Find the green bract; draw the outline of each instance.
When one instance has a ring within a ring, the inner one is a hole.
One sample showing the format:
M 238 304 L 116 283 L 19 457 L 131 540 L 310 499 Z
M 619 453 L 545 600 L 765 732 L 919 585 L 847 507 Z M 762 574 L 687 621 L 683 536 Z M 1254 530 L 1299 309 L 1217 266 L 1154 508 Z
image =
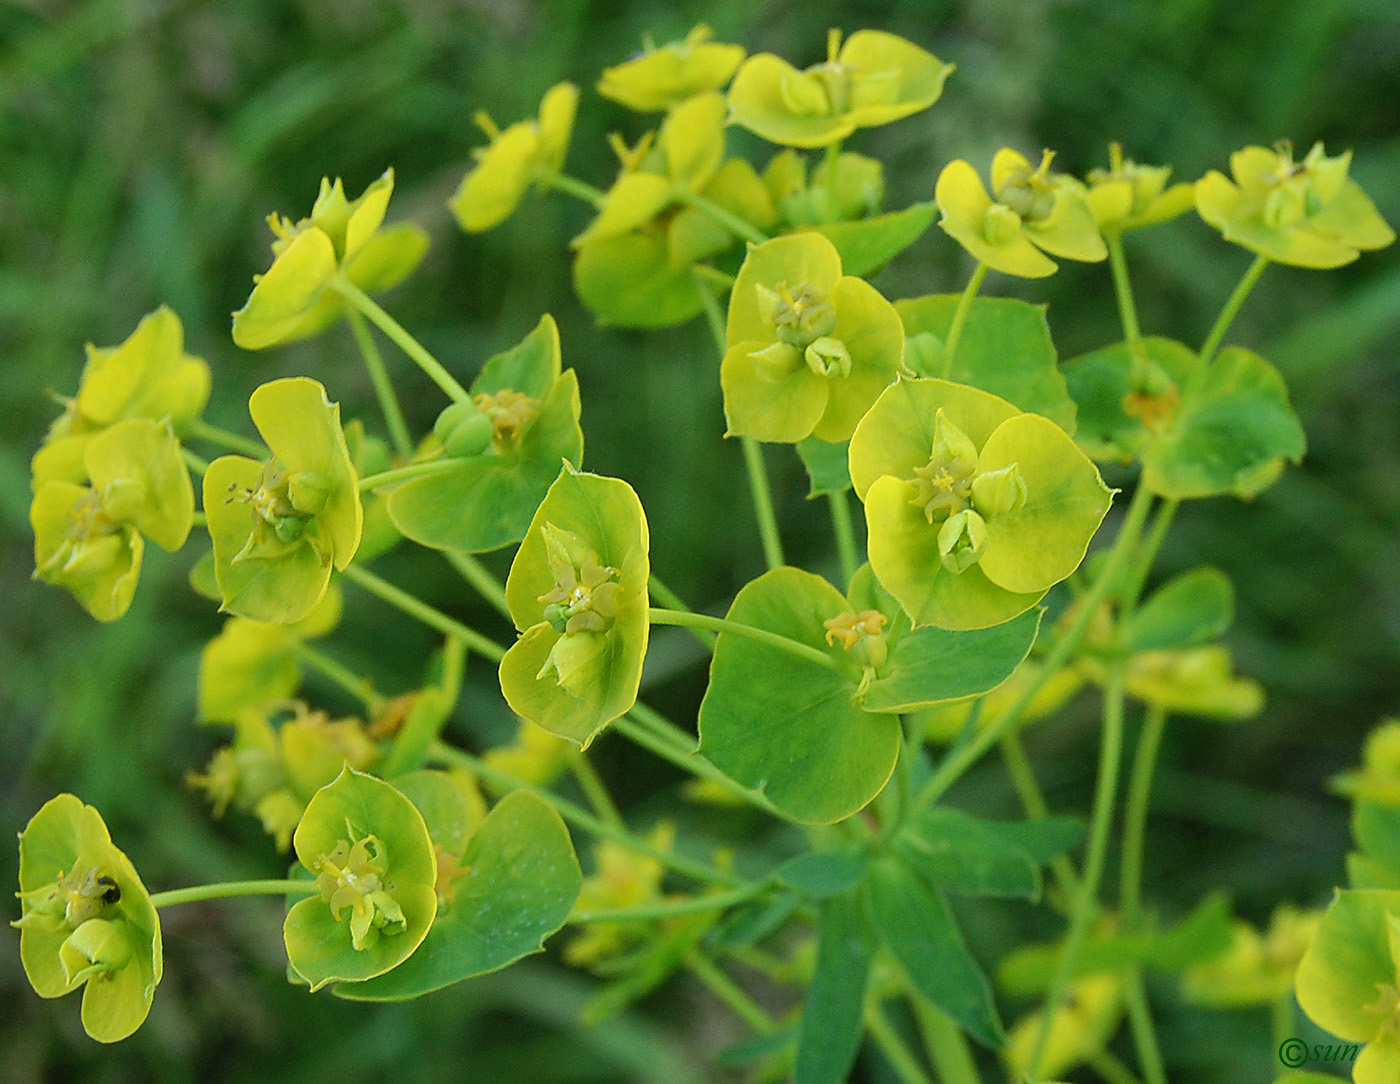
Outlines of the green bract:
M 727 616 L 730 621 L 775 633 L 827 655 L 829 666 L 739 634 L 721 633 L 715 648 L 709 685 L 698 716 L 702 752 L 730 776 L 763 792 L 780 810 L 805 823 L 833 823 L 861 809 L 883 789 L 895 766 L 900 746 L 899 713 L 934 703 L 984 693 L 1006 679 L 1028 653 L 1039 621 L 1034 613 L 986 631 L 954 632 L 932 628 L 914 629 L 893 598 L 879 587 L 866 565 L 855 575 L 848 599 L 820 577 L 792 568 L 777 568 L 742 588 Z
M 365 980 L 390 970 L 411 956 L 427 935 L 436 914 L 438 869 L 432 842 L 422 816 L 410 800 L 389 784 L 346 767 L 336 779 L 313 796 L 292 840 L 301 864 L 315 877 L 319 893 L 293 905 L 285 918 L 284 937 L 290 965 L 315 991 L 328 982 Z
M 213 546 L 217 581 L 223 597 L 223 610 L 256 620 L 285 624 L 304 618 L 324 595 L 333 567 L 344 570 L 354 556 L 361 535 L 362 515 L 358 486 L 339 421 L 339 406 L 328 401 L 324 387 L 312 379 L 300 377 L 273 381 L 257 388 L 248 401 L 251 417 L 273 454 L 263 465 L 242 456 L 222 456 L 211 464 L 203 480 L 203 501 Z
M 45 803 L 20 835 L 19 884 L 22 915 L 14 925 L 20 929 L 20 956 L 27 977 L 39 996 L 54 999 L 84 986 L 81 1017 L 85 1031 L 100 1042 L 116 1042 L 129 1036 L 144 1022 L 162 974 L 162 950 L 159 920 L 149 895 L 126 855 L 114 846 L 100 814 L 71 794 L 62 794 Z
M 687 199 L 699 195 L 758 228 L 769 228 L 776 218 L 767 190 L 747 162 L 741 159 L 724 160 L 725 99 L 717 93 L 704 93 L 687 100 L 666 116 L 654 144 L 650 132 L 632 149 L 614 141 L 623 167 L 591 225 L 571 243 L 577 251 L 573 277 L 580 297 L 602 323 L 655 327 L 680 322 L 700 311 L 705 299 L 693 276 L 692 266 L 736 246 L 737 236 L 703 211 L 686 205 Z
M 623 481 L 579 472 L 565 464 L 534 516 L 513 561 L 505 588 L 511 616 L 521 634 L 500 664 L 500 685 L 511 710 L 553 734 L 585 748 L 603 727 L 635 704 L 648 637 L 649 536 L 645 516 L 635 492 Z
M 1039 415 L 1025 414 L 997 396 L 945 380 L 900 380 L 884 393 L 861 422 L 851 440 L 850 467 L 854 489 L 865 503 L 870 562 L 876 576 L 918 624 L 933 624 L 952 629 L 982 628 L 1005 621 L 1033 606 L 1049 588 L 1077 569 L 1111 501 L 1096 469 L 1061 428 Z
M 781 58 L 767 53 L 750 57 L 738 70 L 729 93 L 731 120 L 772 142 L 795 147 L 822 147 L 841 141 L 858 128 L 882 125 L 918 112 L 936 102 L 953 67 L 898 36 L 879 31 L 861 29 L 843 43 L 839 30 L 829 31 L 827 61 L 800 71 Z
M 211 380 L 209 366 L 200 358 L 184 354 L 182 325 L 176 313 L 163 306 L 144 317 L 130 336 L 117 347 L 103 348 L 86 345 L 87 358 L 77 394 L 67 402 L 64 413 L 54 422 L 32 464 L 35 489 L 48 480 L 62 480 L 80 484 L 88 477 L 83 462 L 84 447 L 92 435 L 119 422 L 139 418 L 170 422 L 175 429 L 199 416 L 208 400 Z
M 1190 210 L 1194 203 L 1194 186 L 1184 182 L 1167 186 L 1172 168 L 1163 166 L 1145 166 L 1123 158 L 1121 145 L 1114 143 L 1110 147 L 1110 166 L 1108 170 L 1094 169 L 1089 172 L 1087 198 L 1101 229 L 1118 233 L 1168 220 Z
M 336 986 L 336 995 L 358 1000 L 397 1000 L 410 998 L 507 965 L 542 948 L 543 941 L 562 926 L 579 893 L 581 876 L 569 834 L 558 814 L 542 800 L 524 791 L 505 796 L 472 833 L 467 802 L 456 784 L 442 772 L 420 771 L 395 779 L 395 785 L 421 810 L 436 849 L 438 910 L 429 933 L 415 953 L 392 971 L 364 982 Z
M 904 346 L 903 328 L 895 308 L 862 279 L 842 275 L 841 259 L 835 247 L 821 235 L 808 233 L 775 239 L 750 249 L 731 292 L 727 328 L 728 348 L 720 369 L 729 434 L 791 444 L 809 436 L 832 442 L 848 439 L 860 418 L 896 375 Z
M 140 418 L 117 423 L 85 439 L 82 448 L 83 473 L 89 486 L 63 480 L 47 480 L 37 488 L 29 514 L 35 534 L 35 576 L 68 589 L 93 616 L 108 622 L 125 614 L 136 587 L 146 536 L 168 551 L 180 549 L 189 534 L 194 518 L 193 491 L 178 441 L 167 425 Z
M 323 180 L 310 217 L 295 222 L 274 213 L 267 220 L 276 238 L 272 245 L 275 260 L 267 272 L 255 278 L 255 286 L 243 308 L 233 316 L 234 343 L 250 351 L 313 335 L 328 326 L 343 310 L 345 302 L 330 288 L 339 273 L 364 292 L 377 292 L 399 283 L 417 266 L 427 247 L 427 233 L 410 224 L 381 229 L 394 183 L 393 169 L 389 169 L 352 202 L 346 199 L 341 180 Z
M 979 261 L 996 270 L 1020 277 L 1045 277 L 1057 271 L 1057 264 L 1043 253 L 1083 261 L 1102 261 L 1107 254 L 1095 216 L 1081 185 L 1068 176 L 1050 172 L 1053 153 L 1046 150 L 1038 167 L 1033 168 L 1025 156 L 1006 147 L 995 154 L 991 168 L 992 190 L 990 196 L 971 164 L 958 158 L 941 171 L 934 196 L 942 214 L 939 225 Z
M 712 30 L 706 25 L 697 25 L 683 40 L 656 47 L 649 43 L 642 53 L 621 64 L 605 69 L 597 86 L 599 94 L 638 112 L 650 112 L 671 109 L 694 95 L 718 89 L 728 82 L 746 55 L 743 46 L 711 42 Z
M 491 140 L 487 147 L 473 151 L 477 164 L 464 178 L 447 205 L 463 229 L 469 232 L 487 231 L 504 221 L 515 210 L 530 184 L 541 183 L 559 172 L 567 155 L 578 101 L 578 89 L 568 82 L 551 86 L 542 99 L 538 120 L 517 122 L 501 132 L 484 111 L 478 111 L 474 119 Z
M 583 448 L 577 380 L 572 369 L 562 372 L 558 329 L 552 317 L 545 315 L 535 330 L 514 348 L 489 360 L 471 387 L 473 402 L 449 406 L 438 419 L 435 437 L 418 459 L 456 460 L 456 468 L 403 483 L 389 492 L 386 508 L 395 526 L 409 539 L 435 548 L 477 552 L 491 551 L 520 540 L 546 491 L 557 476 L 561 460 L 580 462 Z
M 1347 177 L 1352 152 L 1328 159 L 1317 142 L 1302 161 L 1294 162 L 1291 144 L 1281 143 L 1273 150 L 1251 145 L 1231 155 L 1232 182 L 1219 172 L 1213 170 L 1195 184 L 1195 201 L 1201 217 L 1221 231 L 1225 238 L 1273 260 L 1300 267 L 1332 268 L 1354 261 L 1361 251 L 1388 246 L 1396 236 L 1361 189 Z
M 1354 1084 L 1391 1084 L 1400 1077 L 1400 891 L 1338 891 L 1302 958 L 1295 979 L 1299 1005 L 1316 1024 L 1348 1042 L 1366 1044 L 1352 1067 Z

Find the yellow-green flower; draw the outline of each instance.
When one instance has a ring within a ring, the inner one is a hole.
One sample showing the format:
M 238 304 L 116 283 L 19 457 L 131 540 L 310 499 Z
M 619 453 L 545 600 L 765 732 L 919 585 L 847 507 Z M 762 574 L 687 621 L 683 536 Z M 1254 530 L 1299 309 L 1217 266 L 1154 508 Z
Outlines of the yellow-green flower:
M 936 183 L 935 199 L 942 213 L 939 225 L 979 261 L 1002 273 L 1029 278 L 1045 277 L 1057 271 L 1057 264 L 1045 254 L 1089 262 L 1106 259 L 1107 252 L 1093 211 L 1081 185 L 1071 177 L 1049 171 L 1054 154 L 1046 150 L 1037 168 L 1015 150 L 1004 148 L 994 156 L 991 169 L 992 189 L 990 195 L 972 166 L 961 158 L 947 164 Z
M 936 102 L 953 67 L 904 39 L 882 31 L 860 30 L 842 43 L 840 30 L 829 31 L 827 61 L 800 71 L 772 53 L 752 56 L 738 70 L 728 96 L 732 121 L 775 143 L 797 147 L 823 147 L 843 140 L 858 128 L 882 125 L 918 112 Z
M 94 617 L 106 622 L 120 618 L 129 607 L 138 579 L 146 537 L 172 553 L 183 545 L 194 522 L 193 492 L 178 441 L 167 426 L 144 418 L 125 420 L 84 439 L 82 459 L 85 485 L 55 478 L 41 483 L 32 501 L 30 517 L 35 534 L 35 577 L 68 589 Z
M 712 32 L 708 26 L 698 24 L 683 40 L 656 47 L 648 41 L 642 53 L 621 64 L 605 69 L 596 88 L 601 95 L 638 112 L 652 112 L 671 109 L 694 95 L 716 90 L 728 82 L 746 55 L 743 46 L 711 42 Z
M 242 456 L 220 456 L 207 470 L 203 482 L 204 505 L 213 546 L 216 578 L 223 598 L 223 610 L 256 620 L 284 624 L 304 618 L 325 594 L 333 566 L 341 571 L 349 565 L 359 543 L 363 520 L 358 484 L 340 424 L 338 404 L 331 404 L 321 384 L 305 377 L 276 380 L 256 388 L 249 400 L 250 415 L 273 454 L 264 464 Z
M 859 420 L 894 378 L 903 354 L 904 328 L 894 307 L 863 279 L 842 274 L 841 258 L 833 244 L 821 235 L 809 232 L 777 238 L 750 249 L 731 293 L 727 327 L 728 346 L 720 371 L 729 434 L 790 444 L 810 436 L 835 443 L 849 438 Z
M 1113 142 L 1110 146 L 1110 169 L 1094 169 L 1089 172 L 1087 198 L 1101 229 L 1120 232 L 1166 221 L 1190 210 L 1194 203 L 1194 186 L 1186 181 L 1167 186 L 1172 167 L 1142 165 L 1123 157 L 1121 145 Z
M 1285 905 L 1275 909 L 1266 933 L 1262 934 L 1246 922 L 1238 921 L 1233 925 L 1231 945 L 1221 956 L 1191 966 L 1183 975 L 1182 990 L 1186 998 L 1199 1004 L 1215 1006 L 1268 1006 L 1291 994 L 1297 967 L 1318 926 L 1321 915 L 1315 911 L 1304 911 Z
M 61 794 L 42 806 L 20 835 L 19 881 L 22 916 L 12 924 L 20 929 L 20 956 L 27 978 L 40 997 L 55 998 L 84 987 L 81 1016 L 85 1032 L 100 1042 L 116 1042 L 129 1036 L 144 1022 L 163 971 L 161 933 L 157 913 L 145 888 L 127 856 L 114 846 L 100 813 L 71 794 Z
M 1384 721 L 1367 735 L 1363 751 L 1362 769 L 1345 772 L 1333 777 L 1331 784 L 1333 789 L 1354 799 L 1392 806 L 1400 806 L 1400 719 L 1390 719 Z
M 1319 141 L 1301 161 L 1294 161 L 1291 144 L 1282 142 L 1273 150 L 1250 146 L 1231 155 L 1232 181 L 1213 170 L 1195 184 L 1197 212 L 1228 239 L 1274 261 L 1307 268 L 1332 268 L 1355 260 L 1361 250 L 1383 249 L 1396 237 L 1364 192 L 1347 175 L 1352 152 L 1328 158 Z
M 478 111 L 474 119 L 488 136 L 490 144 L 473 152 L 478 163 L 465 176 L 447 205 L 461 226 L 467 232 L 480 232 L 493 228 L 513 213 L 529 186 L 558 173 L 563 167 L 571 137 L 578 96 L 578 89 L 570 83 L 559 83 L 544 94 L 537 121 L 521 121 L 501 131 L 484 111 Z
M 163 305 L 143 318 L 129 337 L 116 347 L 85 346 L 87 358 L 77 394 L 66 403 L 64 413 L 54 422 L 32 464 L 34 489 L 52 479 L 82 484 L 88 475 L 82 461 L 86 443 L 93 435 L 121 421 L 141 418 L 153 421 L 169 420 L 175 430 L 199 416 L 209 398 L 211 379 L 208 363 L 183 351 L 183 329 L 177 314 Z
M 427 234 L 411 223 L 381 229 L 393 189 L 394 175 L 390 168 L 353 201 L 347 200 L 341 181 L 323 178 L 311 216 L 294 222 L 276 213 L 266 219 L 276 238 L 271 245 L 275 260 L 267 272 L 255 277 L 255 286 L 243 308 L 233 316 L 233 342 L 246 349 L 259 349 L 312 335 L 327 327 L 344 309 L 345 301 L 330 287 L 339 273 L 364 292 L 378 292 L 402 281 L 420 261 L 427 246 Z

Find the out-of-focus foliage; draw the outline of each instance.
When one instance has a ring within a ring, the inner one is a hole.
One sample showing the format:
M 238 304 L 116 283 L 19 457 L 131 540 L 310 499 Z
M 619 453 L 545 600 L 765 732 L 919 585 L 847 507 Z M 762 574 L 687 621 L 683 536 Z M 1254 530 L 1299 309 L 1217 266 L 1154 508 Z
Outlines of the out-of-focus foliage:
M 471 373 L 553 312 L 583 392 L 590 471 L 627 478 L 668 550 L 653 555 L 657 574 L 699 607 L 729 597 L 762 567 L 737 487 L 739 448 L 725 441 L 716 363 L 701 335 L 598 330 L 573 298 L 566 246 L 591 217 L 583 205 L 525 195 L 526 214 L 479 238 L 460 235 L 444 206 L 480 140 L 471 116 L 531 117 L 547 88 L 566 79 L 586 88 L 643 43 L 681 40 L 694 24 L 803 68 L 824 59 L 826 27 L 897 33 L 958 67 L 933 113 L 854 134 L 847 147 L 884 159 L 888 207 L 928 200 L 947 160 L 987 163 L 1000 146 L 1057 148 L 1056 167 L 1082 175 L 1106 162 L 1111 140 L 1132 160 L 1172 164 L 1174 181 L 1227 169 L 1231 150 L 1276 139 L 1354 149 L 1350 172 L 1389 222 L 1400 221 L 1400 10 L 1385 0 L 1083 0 L 709 1 L 660 6 L 622 0 L 243 0 L 32 0 L 0 7 L 0 590 L 0 828 L 15 833 L 49 794 L 66 789 L 99 808 L 150 885 L 263 875 L 281 859 L 254 823 L 211 820 L 182 777 L 209 757 L 215 738 L 193 726 L 199 645 L 221 627 L 213 606 L 186 590 L 189 557 L 148 548 L 133 606 L 121 624 L 98 627 L 63 595 L 31 582 L 29 459 L 59 408 L 45 394 L 76 389 L 87 343 L 115 347 L 143 314 L 167 303 L 183 320 L 186 349 L 214 370 L 209 421 L 247 431 L 241 399 L 252 386 L 299 371 L 323 376 L 348 417 L 369 413 L 373 394 L 343 327 L 287 350 L 251 354 L 232 345 L 229 321 L 267 261 L 264 216 L 300 206 L 325 174 L 357 193 L 393 165 L 396 216 L 425 226 L 432 243 L 412 286 L 390 295 L 397 315 L 455 372 Z M 1168 733 L 1149 829 L 1148 899 L 1175 915 L 1212 885 L 1230 884 L 1240 912 L 1261 925 L 1277 900 L 1317 906 L 1342 877 L 1346 808 L 1326 794 L 1326 778 L 1357 762 L 1361 735 L 1396 706 L 1400 645 L 1400 256 L 1393 248 L 1326 276 L 1276 267 L 1246 306 L 1233 332 L 1282 371 L 1308 435 L 1308 459 L 1253 503 L 1214 499 L 1184 508 L 1161 563 L 1163 575 L 1209 563 L 1231 576 L 1241 600 L 1231 641 L 1237 666 L 1269 690 L 1263 714 L 1229 729 L 1185 718 Z M 346 1081 L 392 1071 L 407 1078 L 579 1081 L 694 1081 L 731 1034 L 728 1017 L 682 986 L 588 1031 L 574 1026 L 588 986 L 544 960 L 400 1007 L 348 1005 L 285 986 L 278 971 L 278 904 L 232 907 L 212 924 L 199 904 L 162 918 L 170 967 L 143 1032 L 116 1052 L 74 1042 L 74 1016 L 27 995 L 16 952 L 0 952 L 0 1063 L 15 1080 L 127 1079 Z M 1149 246 L 1126 239 L 1144 331 L 1196 344 L 1250 258 L 1195 219 L 1164 226 Z M 1159 1021 L 1170 1063 L 1202 1084 L 1266 1078 L 1264 1026 L 1184 1010 Z M 1000 282 L 995 290 L 1043 303 L 1067 358 L 1117 338 L 1104 268 L 1070 263 L 1044 283 Z M 397 621 L 391 643 L 377 629 L 387 610 L 357 605 L 341 630 L 346 662 L 380 680 L 420 670 L 431 636 Z M 887 297 L 914 297 L 960 289 L 969 257 L 933 230 L 874 280 Z M 691 717 L 701 694 L 697 647 L 680 634 L 655 639 L 642 685 L 657 705 Z M 1029 738 L 1051 805 L 1083 808 L 1092 779 L 1089 732 Z M 439 555 L 419 550 L 396 557 L 395 580 L 500 638 L 509 629 L 446 575 Z M 569 172 L 603 180 L 615 167 L 606 132 L 634 139 L 648 122 L 597 99 L 575 128 Z M 804 502 L 809 480 L 795 456 L 772 460 L 792 560 L 828 545 L 824 509 Z M 643 755 L 600 739 L 596 756 L 635 819 L 674 777 L 629 771 Z M 716 838 L 746 855 L 782 852 L 782 838 L 751 838 L 744 815 L 705 809 L 681 835 Z M 467 696 L 452 725 L 459 735 L 507 738 L 514 724 L 494 698 Z M 1025 914 L 1011 905 L 962 914 L 972 944 L 1018 933 Z M 426 378 L 398 368 L 415 431 L 430 429 L 441 404 Z M 1014 806 L 1000 771 L 973 772 L 956 793 Z M 0 851 L 0 883 L 15 882 L 14 848 Z M 320 684 L 317 698 L 344 707 L 343 693 Z M 763 146 L 737 130 L 729 138 L 761 155 Z

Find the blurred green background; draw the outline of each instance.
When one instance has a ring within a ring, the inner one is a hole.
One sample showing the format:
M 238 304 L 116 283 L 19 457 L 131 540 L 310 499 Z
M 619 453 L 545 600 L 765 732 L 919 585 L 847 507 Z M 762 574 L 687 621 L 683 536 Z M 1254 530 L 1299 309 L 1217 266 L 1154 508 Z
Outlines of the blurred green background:
M 28 463 L 57 407 L 47 395 L 75 390 L 86 342 L 115 346 L 161 301 L 183 317 L 189 351 L 207 358 L 216 374 L 210 421 L 249 432 L 244 401 L 257 382 L 304 372 L 373 425 L 373 395 L 346 328 L 289 349 L 249 355 L 231 345 L 228 319 L 268 260 L 267 213 L 308 214 L 321 175 L 343 176 L 352 195 L 391 164 L 399 178 L 389 217 L 416 219 L 434 238 L 426 264 L 386 305 L 461 377 L 553 312 L 582 386 L 588 469 L 629 479 L 648 508 L 656 572 L 697 607 L 721 604 L 763 568 L 736 445 L 723 441 L 715 356 L 701 325 L 649 334 L 595 328 L 571 293 L 566 246 L 587 210 L 561 196 L 538 201 L 487 236 L 461 236 L 443 206 L 482 139 L 470 116 L 484 106 L 502 125 L 532 115 L 545 88 L 565 78 L 590 88 L 601 68 L 705 20 L 720 37 L 806 65 L 823 58 L 827 26 L 881 28 L 906 36 L 959 68 L 932 112 L 854 138 L 850 148 L 885 158 L 890 207 L 930 197 L 939 168 L 955 156 L 984 168 L 997 146 L 1058 149 L 1057 167 L 1079 174 L 1106 162 L 1108 141 L 1192 180 L 1248 142 L 1355 149 L 1352 173 L 1393 225 L 1400 219 L 1400 8 L 1391 0 L 717 0 L 659 5 L 634 0 L 88 0 L 32 0 L 0 6 L 0 733 L 0 828 L 14 833 L 51 794 L 69 789 L 99 808 L 151 887 L 275 873 L 281 860 L 255 826 L 234 815 L 217 824 L 182 782 L 222 738 L 192 724 L 197 652 L 221 620 L 184 586 L 193 555 L 151 552 L 130 614 L 101 628 L 60 591 L 31 581 Z M 1168 730 L 1149 834 L 1148 901 L 1172 917 L 1219 884 L 1258 922 L 1280 901 L 1320 904 L 1344 875 L 1345 807 L 1325 790 L 1328 776 L 1359 761 L 1359 741 L 1400 692 L 1400 255 L 1393 248 L 1334 273 L 1271 268 L 1232 331 L 1284 371 L 1311 439 L 1308 460 L 1252 504 L 1214 499 L 1184 508 L 1159 564 L 1163 574 L 1210 561 L 1237 584 L 1236 662 L 1270 691 L 1262 717 L 1231 728 L 1183 718 Z M 573 1023 L 592 981 L 543 958 L 404 1007 L 349 1006 L 284 985 L 277 904 L 259 900 L 166 912 L 167 971 L 148 1024 L 122 1047 L 104 1050 L 81 1035 L 75 1002 L 41 1003 L 23 982 L 13 933 L 0 938 L 0 1081 L 355 1081 L 360 1079 L 679 1082 L 742 1079 L 713 1066 L 715 1052 L 744 1033 L 715 1001 L 682 980 L 597 1029 Z M 1250 258 L 1193 217 L 1127 241 L 1144 330 L 1198 343 Z M 1275 1067 L 1260 1014 L 1209 1015 L 1177 1006 L 1168 980 L 1153 988 L 1173 1081 L 1266 1080 Z M 1045 301 L 1063 358 L 1118 337 L 1107 271 L 1070 265 L 1046 282 L 991 281 L 985 290 Z M 376 602 L 356 596 L 331 652 L 393 693 L 416 679 L 432 638 Z M 1053 806 L 1083 811 L 1093 776 L 1096 704 L 1088 697 L 1027 739 Z M 796 457 L 769 450 L 790 561 L 834 572 L 826 508 L 808 502 Z M 403 551 L 381 561 L 384 574 L 495 636 L 507 632 L 434 554 Z M 609 737 L 597 743 L 598 762 L 639 824 L 667 809 L 676 774 Z M 936 228 L 875 281 L 889 297 L 959 290 L 970 266 Z M 652 702 L 688 723 L 703 690 L 704 668 L 684 637 L 657 636 L 646 681 Z M 604 134 L 640 135 L 643 121 L 586 92 L 569 171 L 605 187 L 615 169 Z M 698 811 L 681 831 L 701 850 L 720 840 L 752 853 L 786 845 L 761 822 Z M 453 726 L 459 740 L 478 745 L 507 726 L 491 674 L 479 666 Z M 1055 928 L 995 909 L 964 916 L 978 953 Z M 1016 809 L 1002 772 L 989 761 L 952 795 L 996 816 Z M 426 429 L 442 404 L 437 390 L 390 350 L 412 425 Z M 859 1080 L 891 1080 L 887 1066 L 867 1056 Z M 348 711 L 335 690 L 310 682 L 318 702 Z M 0 884 L 15 883 L 14 851 L 0 853 Z M 770 151 L 736 133 L 761 163 Z

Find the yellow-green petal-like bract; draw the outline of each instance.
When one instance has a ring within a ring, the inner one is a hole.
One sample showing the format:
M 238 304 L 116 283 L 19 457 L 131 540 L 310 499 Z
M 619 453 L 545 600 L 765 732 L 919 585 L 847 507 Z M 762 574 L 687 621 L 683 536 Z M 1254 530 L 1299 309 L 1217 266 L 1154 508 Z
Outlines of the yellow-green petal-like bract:
M 708 26 L 698 25 L 684 39 L 658 47 L 648 47 L 640 55 L 604 70 L 596 88 L 601 95 L 638 112 L 653 112 L 671 109 L 695 95 L 715 90 L 727 83 L 746 55 L 742 46 L 710 41 L 711 31 Z

